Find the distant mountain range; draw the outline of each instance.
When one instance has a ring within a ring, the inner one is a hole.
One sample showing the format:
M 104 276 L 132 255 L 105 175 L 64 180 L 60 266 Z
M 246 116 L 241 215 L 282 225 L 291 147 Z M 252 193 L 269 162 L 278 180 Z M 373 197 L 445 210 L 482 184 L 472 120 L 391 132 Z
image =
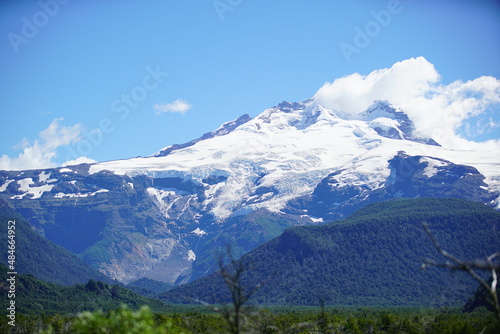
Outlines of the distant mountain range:
M 228 243 L 233 243 L 236 254 L 241 255 L 279 235 L 288 227 L 303 225 L 316 225 L 343 218 L 368 204 L 396 198 L 441 197 L 456 197 L 483 203 L 499 209 L 500 159 L 491 153 L 448 149 L 430 138 L 421 138 L 416 134 L 413 124 L 404 111 L 386 101 L 376 101 L 365 111 L 355 116 L 336 110 L 330 110 L 312 100 L 295 103 L 284 102 L 263 112 L 253 119 L 247 115 L 224 124 L 220 128 L 186 144 L 169 146 L 148 157 L 41 170 L 0 171 L 0 196 L 29 222 L 38 233 L 75 254 L 83 261 L 112 279 L 127 283 L 146 278 L 171 284 L 187 283 L 212 272 L 217 268 L 212 255 Z
M 278 237 L 259 246 L 242 257 L 238 262 L 245 268 L 241 283 L 245 293 L 262 284 L 249 302 L 264 305 L 318 305 L 322 302 L 328 305 L 365 306 L 463 306 L 480 284 L 465 272 L 454 272 L 441 268 L 420 269 L 424 258 L 434 259 L 438 262 L 444 262 L 423 229 L 422 222 L 427 222 L 433 234 L 446 251 L 464 260 L 483 259 L 499 250 L 500 244 L 500 212 L 479 203 L 456 199 L 421 198 L 417 199 L 397 199 L 368 205 L 346 219 L 319 226 L 305 226 L 289 228 Z M 231 299 L 228 288 L 219 273 L 214 273 L 187 284 L 170 290 L 160 295 L 165 302 L 188 303 L 198 299 L 208 303 L 228 303 Z

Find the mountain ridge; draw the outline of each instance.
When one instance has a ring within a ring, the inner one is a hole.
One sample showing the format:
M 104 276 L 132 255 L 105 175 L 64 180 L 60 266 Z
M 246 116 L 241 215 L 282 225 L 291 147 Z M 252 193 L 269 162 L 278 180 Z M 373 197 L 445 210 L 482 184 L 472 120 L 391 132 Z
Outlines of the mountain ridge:
M 287 227 L 299 225 L 314 225 L 341 218 L 370 203 L 397 197 L 433 196 L 438 197 L 454 196 L 482 202 L 499 209 L 500 171 L 498 159 L 488 151 L 453 150 L 424 141 L 413 135 L 414 128 L 405 113 L 386 101 L 374 102 L 370 117 L 326 109 L 312 99 L 302 102 L 283 102 L 253 118 L 242 116 L 191 142 L 165 148 L 162 155 L 40 170 L 14 171 L 0 171 L 0 195 L 7 199 L 42 235 L 77 254 L 83 260 L 111 278 L 128 283 L 144 277 L 170 284 L 182 284 L 214 271 L 213 247 L 223 247 L 224 243 L 237 241 L 241 254 L 278 235 Z
M 251 120 L 253 118 L 249 115 L 245 114 L 232 121 L 224 123 L 217 129 L 213 131 L 204 134 L 200 137 L 186 143 L 180 144 L 176 144 L 168 146 L 162 149 L 153 155 L 153 157 L 160 157 L 165 156 L 169 154 L 173 151 L 189 147 L 194 145 L 200 141 L 227 134 L 235 129 L 239 126 Z

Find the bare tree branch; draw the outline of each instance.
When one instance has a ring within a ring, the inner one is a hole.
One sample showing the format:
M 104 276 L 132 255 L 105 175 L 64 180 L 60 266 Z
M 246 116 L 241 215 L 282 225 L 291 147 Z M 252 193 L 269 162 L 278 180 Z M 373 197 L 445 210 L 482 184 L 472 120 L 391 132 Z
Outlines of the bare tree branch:
M 208 306 L 218 312 L 225 318 L 229 325 L 232 332 L 238 334 L 243 331 L 243 322 L 245 321 L 244 306 L 250 299 L 255 292 L 266 282 L 262 281 L 248 290 L 243 287 L 242 282 L 242 278 L 243 274 L 251 269 L 251 265 L 240 259 L 236 259 L 233 253 L 231 246 L 227 245 L 225 254 L 220 254 L 218 260 L 219 272 L 225 283 L 231 295 L 232 303 L 232 307 L 230 307 L 226 304 L 219 308 L 211 306 L 204 302 L 198 301 L 204 305 Z
M 446 268 L 453 270 L 457 270 L 466 271 L 484 287 L 490 293 L 497 318 L 500 320 L 500 307 L 497 292 L 497 288 L 498 278 L 497 271 L 500 270 L 500 263 L 492 261 L 496 258 L 500 258 L 500 253 L 497 252 L 489 256 L 485 259 L 478 259 L 471 261 L 467 261 L 459 259 L 444 250 L 430 230 L 430 229 L 427 223 L 423 222 L 423 227 L 427 235 L 428 235 L 437 251 L 444 257 L 449 260 L 444 263 L 439 263 L 431 259 L 423 259 L 422 269 L 425 269 L 430 266 Z M 475 269 L 491 271 L 492 280 L 491 285 L 476 273 Z

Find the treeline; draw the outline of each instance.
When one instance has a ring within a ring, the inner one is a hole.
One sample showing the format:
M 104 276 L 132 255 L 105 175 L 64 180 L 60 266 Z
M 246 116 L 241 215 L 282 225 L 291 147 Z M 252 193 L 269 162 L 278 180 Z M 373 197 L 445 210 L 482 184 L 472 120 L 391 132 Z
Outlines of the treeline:
M 361 308 L 353 309 L 331 309 L 317 310 L 295 308 L 285 309 L 271 309 L 249 310 L 241 333 L 259 333 L 268 334 L 289 333 L 397 333 L 420 334 L 428 333 L 451 334 L 459 333 L 468 334 L 478 333 L 495 334 L 500 332 L 500 326 L 493 314 L 482 310 L 463 315 L 459 310 L 443 309 L 438 310 L 372 309 Z M 74 316 L 19 316 L 15 328 L 9 328 L 4 319 L 0 320 L 0 332 L 5 333 L 83 334 L 106 333 L 153 334 L 167 333 L 172 334 L 222 334 L 231 332 L 226 320 L 218 314 L 198 312 L 159 314 L 153 313 L 147 306 L 135 311 L 123 307 L 107 312 L 84 312 Z
M 141 305 L 149 305 L 155 312 L 164 312 L 169 311 L 170 307 L 159 300 L 145 297 L 120 286 L 116 285 L 112 285 L 98 281 L 90 280 L 85 284 L 79 284 L 72 286 L 61 286 L 51 283 L 39 280 L 31 275 L 25 275 L 21 274 L 16 276 L 15 295 L 16 314 L 22 314 L 26 315 L 35 314 L 43 314 L 47 315 L 56 314 L 76 314 L 77 312 L 86 311 L 109 310 L 118 308 L 120 305 L 125 304 L 134 309 L 138 309 Z M 10 299 L 7 298 L 8 286 L 2 283 L 0 289 L 2 296 L 0 304 L 2 309 L 6 310 Z M 9 272 L 6 266 L 0 264 L 0 282 L 7 282 L 7 272 Z
M 126 288 L 138 293 L 144 296 L 153 298 L 160 293 L 164 292 L 172 288 L 173 284 L 156 281 L 145 277 L 142 278 L 126 285 Z

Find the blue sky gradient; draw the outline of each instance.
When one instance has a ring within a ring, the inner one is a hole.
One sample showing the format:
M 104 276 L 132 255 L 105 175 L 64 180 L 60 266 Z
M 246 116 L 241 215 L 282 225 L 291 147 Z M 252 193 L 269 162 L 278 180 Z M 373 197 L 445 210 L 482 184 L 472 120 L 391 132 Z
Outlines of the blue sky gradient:
M 311 97 L 328 81 L 354 73 L 366 75 L 375 70 L 389 67 L 402 60 L 422 56 L 435 66 L 440 75 L 442 84 L 471 80 L 484 76 L 500 77 L 500 5 L 497 1 L 475 0 L 387 0 L 383 1 L 277 0 L 220 0 L 82 1 L 43 0 L 39 1 L 10 1 L 0 3 L 0 157 L 11 162 L 24 152 L 27 157 L 43 145 L 39 163 L 29 167 L 50 167 L 75 158 L 80 154 L 99 161 L 150 155 L 168 145 L 192 140 L 245 113 L 255 116 L 265 109 L 284 101 L 302 101 Z M 457 132 L 467 139 L 481 141 L 500 138 L 498 105 L 465 121 Z M 91 144 L 74 153 L 79 139 L 85 138 Z M 344 51 L 347 44 L 357 50 L 349 54 Z M 365 38 L 356 35 L 361 31 Z

